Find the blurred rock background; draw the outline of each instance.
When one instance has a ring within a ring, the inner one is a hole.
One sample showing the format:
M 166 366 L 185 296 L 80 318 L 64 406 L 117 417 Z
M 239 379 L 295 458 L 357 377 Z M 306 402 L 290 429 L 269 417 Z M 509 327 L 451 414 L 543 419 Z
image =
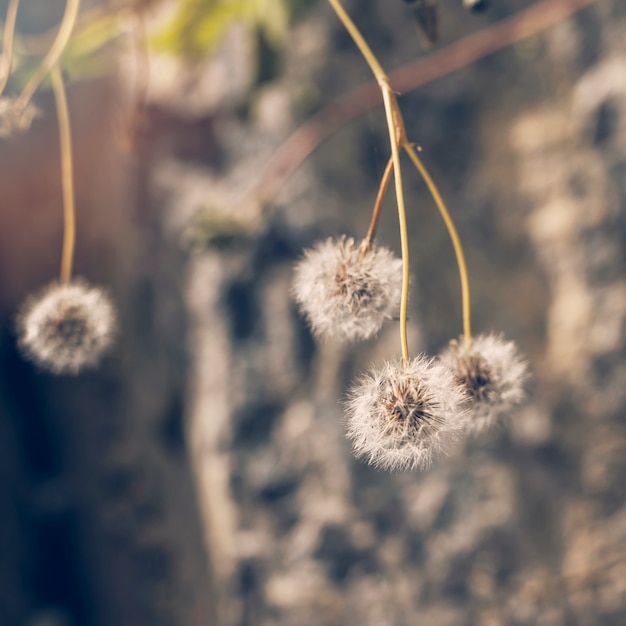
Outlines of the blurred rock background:
M 476 332 L 501 331 L 527 355 L 533 374 L 528 401 L 498 431 L 465 442 L 426 472 L 384 473 L 354 459 L 343 433 L 341 400 L 354 377 L 372 364 L 399 355 L 397 323 L 389 322 L 378 338 L 355 347 L 316 344 L 288 296 L 292 266 L 304 247 L 337 232 L 363 236 L 389 148 L 380 106 L 341 128 L 285 181 L 271 200 L 260 207 L 253 196 L 268 161 L 288 135 L 315 112 L 371 78 L 367 68 L 325 2 L 295 2 L 289 30 L 271 29 L 259 18 L 234 22 L 209 56 L 185 49 L 173 56 L 157 35 L 152 42 L 147 102 L 129 143 L 138 64 L 133 31 L 101 52 L 112 58 L 108 72 L 74 81 L 69 93 L 74 132 L 79 223 L 76 272 L 110 288 L 120 311 L 121 338 L 101 368 L 75 378 L 47 376 L 21 360 L 15 349 L 13 319 L 22 298 L 57 274 L 61 232 L 61 200 L 54 107 L 49 92 L 37 98 L 43 113 L 29 133 L 0 144 L 0 318 L 2 325 L 0 407 L 0 624 L 38 626 L 214 625 L 218 626 L 619 625 L 626 623 L 626 436 L 625 283 L 626 129 L 626 8 L 621 0 L 600 0 L 568 20 L 399 98 L 406 122 L 454 215 L 468 255 Z M 409 349 L 434 354 L 461 331 L 458 280 L 451 245 L 427 191 L 406 163 L 412 262 Z M 426 54 L 406 3 L 384 0 L 345 2 L 386 69 L 398 68 Z M 441 0 L 440 47 L 533 4 L 501 0 L 477 16 Z M 18 29 L 42 33 L 57 21 L 63 2 L 23 11 Z M 379 242 L 399 250 L 395 210 L 389 193 Z M 144 14 L 149 33 L 160 33 L 176 7 L 164 2 Z

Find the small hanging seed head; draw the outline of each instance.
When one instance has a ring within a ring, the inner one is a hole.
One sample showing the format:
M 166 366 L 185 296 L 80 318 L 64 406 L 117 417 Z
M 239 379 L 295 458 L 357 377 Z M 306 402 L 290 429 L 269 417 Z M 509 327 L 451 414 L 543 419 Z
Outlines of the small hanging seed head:
M 110 346 L 115 330 L 115 313 L 110 301 L 103 291 L 80 280 L 75 280 L 66 285 L 53 283 L 40 293 L 30 297 L 25 303 L 17 318 L 18 336 L 18 344 L 25 356 L 41 367 L 57 374 L 75 374 L 84 368 L 96 365 L 103 353 Z
M 373 370 L 353 386 L 346 406 L 347 424 L 347 435 L 352 441 L 356 456 L 366 455 L 371 464 L 389 469 L 428 467 L 434 455 L 447 449 L 464 431 L 466 424 L 465 394 L 447 367 L 422 355 L 409 362 L 385 363 L 381 369 Z
M 342 237 L 337 240 L 329 239 L 306 251 L 301 261 L 296 265 L 292 293 L 301 310 L 309 322 L 315 335 L 321 338 L 352 341 L 370 338 L 378 332 L 385 319 L 391 318 L 398 308 L 400 300 L 402 277 L 402 262 L 388 249 L 371 244 L 355 247 L 354 239 Z
M 524 397 L 523 385 L 527 377 L 527 363 L 518 356 L 514 342 L 503 341 L 502 337 L 491 335 L 479 335 L 469 343 L 462 338 L 451 341 L 447 349 L 440 356 L 441 361 L 452 369 L 459 385 L 467 392 L 471 402 L 469 428 L 475 432 L 479 432 L 489 428 Z

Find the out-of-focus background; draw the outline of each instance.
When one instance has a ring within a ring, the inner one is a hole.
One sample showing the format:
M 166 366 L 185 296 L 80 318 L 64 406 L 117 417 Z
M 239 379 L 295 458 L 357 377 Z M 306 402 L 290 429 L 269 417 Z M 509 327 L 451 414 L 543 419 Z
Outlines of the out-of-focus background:
M 450 206 L 466 248 L 472 285 L 475 332 L 503 332 L 527 356 L 532 372 L 528 400 L 497 430 L 464 442 L 427 471 L 386 473 L 353 458 L 344 433 L 341 401 L 352 380 L 371 365 L 400 355 L 397 322 L 388 322 L 378 338 L 354 347 L 315 343 L 288 294 L 293 264 L 317 239 L 341 233 L 363 236 L 389 150 L 382 107 L 373 107 L 340 126 L 291 176 L 268 180 L 264 170 L 285 139 L 312 115 L 371 79 L 368 69 L 325 1 L 167 1 L 127 3 L 83 2 L 83 46 L 71 46 L 65 61 L 74 139 L 78 220 L 76 272 L 109 289 L 119 311 L 120 337 L 101 367 L 75 377 L 51 377 L 23 361 L 15 347 L 14 316 L 23 298 L 57 276 L 62 232 L 58 142 L 53 99 L 45 85 L 35 99 L 40 111 L 29 132 L 1 140 L 0 154 L 0 626 L 460 626 L 467 625 L 620 626 L 626 623 L 626 273 L 626 5 L 623 0 L 600 0 L 549 29 L 400 95 L 408 129 Z M 436 352 L 460 332 L 460 293 L 452 248 L 431 199 L 406 162 L 412 265 L 410 352 Z M 397 0 L 346 0 L 347 7 L 387 70 L 401 68 L 473 33 L 534 4 L 524 0 L 493 0 L 482 13 L 467 13 L 459 0 L 439 0 L 439 43 L 428 51 L 407 3 Z M 22 0 L 18 16 L 20 62 L 6 92 L 16 94 L 63 13 L 64 2 Z M 378 242 L 400 251 L 392 191 L 385 204 Z M 259 201 L 258 190 L 272 182 L 277 192 Z M 297 143 L 285 163 L 298 161 Z

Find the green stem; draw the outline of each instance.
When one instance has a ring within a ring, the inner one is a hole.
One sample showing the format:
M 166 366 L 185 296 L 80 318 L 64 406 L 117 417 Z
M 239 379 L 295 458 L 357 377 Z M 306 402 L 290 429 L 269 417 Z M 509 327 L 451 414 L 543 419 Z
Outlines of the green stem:
M 403 360 L 407 363 L 409 358 L 407 331 L 407 318 L 410 270 L 408 234 L 405 203 L 402 182 L 402 175 L 400 163 L 399 142 L 395 134 L 391 134 L 391 129 L 396 129 L 394 113 L 392 109 L 392 99 L 395 99 L 387 82 L 382 90 L 388 127 L 390 131 L 391 147 L 394 170 L 394 179 L 398 212 L 403 266 L 400 317 L 400 327 L 401 343 Z
M 395 95 L 391 89 L 388 77 L 364 38 L 341 4 L 340 0 L 328 0 L 340 20 L 355 42 L 365 60 L 368 64 L 378 83 L 382 93 L 391 147 L 397 205 L 399 218 L 403 268 L 402 289 L 400 315 L 400 328 L 402 355 L 406 363 L 409 359 L 407 332 L 407 319 L 409 280 L 409 257 L 408 234 L 405 204 L 402 183 L 402 175 L 400 161 L 399 146 L 406 142 L 406 136 L 402 116 Z
M 340 0 L 328 0 L 332 7 L 335 11 L 343 25 L 350 34 L 373 73 L 377 80 L 386 79 L 386 74 L 373 52 L 350 17 L 341 4 Z
M 447 229 L 453 245 L 456 257 L 461 284 L 462 296 L 463 326 L 464 337 L 467 342 L 471 342 L 471 306 L 469 282 L 467 268 L 463 248 L 457 230 L 450 214 L 433 180 L 418 155 L 413 145 L 409 141 L 404 141 L 402 146 L 409 156 L 425 182 L 435 202 Z
M 56 65 L 51 72 L 52 85 L 56 103 L 60 143 L 64 223 L 64 228 L 60 275 L 60 279 L 63 284 L 68 284 L 71 279 L 76 234 L 75 219 L 75 205 L 73 181 L 73 168 L 71 130 L 66 94 L 60 67 Z
M 15 26 L 19 0 L 10 0 L 7 11 L 6 21 L 4 26 L 3 43 L 2 59 L 0 63 L 0 96 L 5 88 L 11 72 Z

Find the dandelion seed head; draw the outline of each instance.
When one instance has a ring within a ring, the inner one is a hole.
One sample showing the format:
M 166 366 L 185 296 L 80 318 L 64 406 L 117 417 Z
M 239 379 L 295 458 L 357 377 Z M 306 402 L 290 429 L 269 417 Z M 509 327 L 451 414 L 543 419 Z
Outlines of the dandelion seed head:
M 18 336 L 18 344 L 25 356 L 44 369 L 56 374 L 75 374 L 84 368 L 95 366 L 112 341 L 116 326 L 115 313 L 112 305 L 103 291 L 80 280 L 75 280 L 67 285 L 52 283 L 41 292 L 30 297 L 24 304 L 17 318 Z
M 402 282 L 402 262 L 389 249 L 373 245 L 356 247 L 353 238 L 342 237 L 336 240 L 331 238 L 319 243 L 313 248 L 305 252 L 303 259 L 296 265 L 292 292 L 295 299 L 317 337 L 345 341 L 363 340 L 375 336 L 385 320 L 392 317 L 399 305 Z
M 519 355 L 513 342 L 504 340 L 501 336 L 491 334 L 476 336 L 469 344 L 462 338 L 452 341 L 440 356 L 440 360 L 452 370 L 459 384 L 468 394 L 470 401 L 469 428 L 476 433 L 490 428 L 516 404 L 524 398 L 523 386 L 527 376 L 527 364 Z
M 371 464 L 387 469 L 425 468 L 430 465 L 434 456 L 448 449 L 459 437 L 466 427 L 465 393 L 457 383 L 449 368 L 424 356 L 419 356 L 409 362 L 388 363 L 364 376 L 352 387 L 346 407 L 347 425 L 347 435 L 352 441 L 356 456 L 366 456 Z

